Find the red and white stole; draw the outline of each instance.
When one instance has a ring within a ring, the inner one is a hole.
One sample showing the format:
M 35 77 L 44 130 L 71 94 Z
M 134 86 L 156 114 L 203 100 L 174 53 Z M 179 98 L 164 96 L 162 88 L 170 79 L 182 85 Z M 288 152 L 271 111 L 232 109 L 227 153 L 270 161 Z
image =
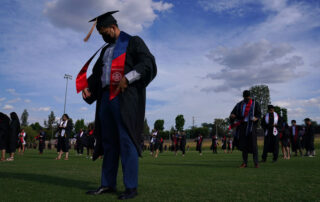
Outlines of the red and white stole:
M 273 112 L 274 118 L 274 123 L 272 124 L 276 125 L 278 122 L 279 118 L 276 112 Z M 273 134 L 274 136 L 278 135 L 278 131 L 276 127 L 273 127 Z M 268 125 L 269 123 L 269 113 L 267 113 L 265 119 L 265 121 Z M 267 136 L 268 132 L 268 128 L 265 133 L 265 136 Z

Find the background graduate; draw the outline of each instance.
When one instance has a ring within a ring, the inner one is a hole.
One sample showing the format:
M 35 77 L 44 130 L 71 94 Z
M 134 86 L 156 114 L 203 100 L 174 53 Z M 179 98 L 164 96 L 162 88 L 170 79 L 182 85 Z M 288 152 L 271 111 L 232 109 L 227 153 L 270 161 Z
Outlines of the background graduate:
M 307 118 L 303 121 L 305 121 L 305 132 L 304 137 L 305 135 L 305 140 L 306 156 L 313 157 L 315 156 L 314 143 L 314 135 L 315 131 L 310 118 Z
M 273 153 L 273 162 L 276 162 L 278 158 L 279 150 L 279 133 L 281 129 L 281 118 L 274 110 L 274 106 L 272 105 L 268 105 L 268 113 L 264 116 L 262 120 L 261 125 L 264 131 L 264 144 L 262 158 L 262 162 L 265 162 L 267 158 L 267 154 L 268 152 Z
M 300 133 L 301 127 L 296 124 L 296 120 L 292 120 L 291 123 L 291 127 L 289 128 L 290 136 L 291 147 L 293 154 L 294 152 L 296 157 L 299 151 L 300 156 L 302 156 L 302 152 L 301 137 L 300 138 L 301 131 Z
M 102 50 L 100 56 L 94 66 L 92 73 L 88 79 L 86 79 L 86 66 L 82 69 L 77 78 L 77 91 L 82 91 L 82 95 L 85 101 L 90 104 L 97 100 L 96 105 L 95 128 L 94 133 L 96 142 L 93 156 L 93 160 L 97 159 L 100 155 L 104 155 L 103 160 L 101 178 L 101 186 L 96 190 L 88 191 L 87 194 L 97 195 L 98 194 L 115 192 L 117 179 L 119 156 L 121 156 L 121 161 L 123 173 L 123 179 L 126 190 L 119 197 L 119 199 L 126 199 L 135 197 L 137 195 L 138 179 L 138 157 L 141 153 L 140 143 L 142 138 L 145 114 L 146 94 L 146 88 L 156 75 L 157 70 L 154 57 L 150 52 L 142 39 L 137 36 L 131 36 L 119 29 L 116 19 L 111 15 L 118 11 L 113 11 L 104 14 L 93 19 L 94 25 L 90 32 L 92 32 L 95 25 L 103 39 L 107 44 Z
M 186 133 L 183 131 L 182 130 L 180 137 L 180 148 L 182 152 L 182 156 L 186 155 L 185 154 L 186 142 Z
M 258 162 L 258 158 L 257 135 L 257 127 L 258 121 L 261 116 L 261 112 L 259 104 L 255 100 L 250 97 L 250 91 L 246 90 L 243 93 L 243 98 L 244 98 L 241 102 L 237 103 L 231 113 L 230 117 L 230 121 L 232 128 L 236 126 L 236 132 L 239 139 L 239 149 L 242 153 L 243 162 L 240 167 L 243 168 L 247 167 L 248 159 L 248 153 L 253 153 L 253 160 L 256 168 L 259 168 Z
M 62 116 L 62 120 L 58 127 L 59 133 L 58 138 L 57 149 L 58 155 L 56 159 L 56 160 L 60 160 L 63 154 L 65 153 L 65 157 L 64 160 L 68 160 L 69 154 L 69 139 L 71 136 L 72 131 L 73 127 L 73 123 L 72 122 L 67 114 L 65 114 Z
M 10 123 L 10 128 L 9 133 L 7 139 L 7 145 L 6 152 L 10 154 L 10 157 L 6 159 L 8 160 L 6 161 L 12 161 L 14 160 L 14 156 L 16 149 L 18 141 L 18 137 L 20 130 L 20 122 L 18 117 L 16 113 L 14 112 L 10 113 L 10 115 L 11 120 Z
M 46 134 L 43 129 L 41 129 L 39 134 L 40 135 L 36 136 L 36 140 L 40 141 L 39 142 L 39 146 L 38 148 L 39 150 L 39 154 L 43 154 L 43 151 L 45 147 L 45 142 Z
M 291 158 L 290 149 L 290 133 L 288 124 L 286 122 L 282 122 L 282 126 L 280 136 L 281 143 L 281 147 L 283 155 L 284 160 L 285 159 L 289 159 Z
M 83 153 L 84 146 L 86 146 L 87 142 L 87 136 L 83 130 L 81 129 L 80 129 L 78 134 L 76 136 L 77 153 L 78 155 L 82 155 Z
M 6 149 L 7 141 L 8 134 L 10 130 L 10 118 L 5 114 L 1 112 L 0 113 L 0 145 L 1 157 L 0 161 L 5 161 L 5 153 Z
M 200 134 L 199 134 L 195 141 L 196 141 L 196 150 L 199 151 L 199 154 L 202 155 L 202 150 L 203 136 Z

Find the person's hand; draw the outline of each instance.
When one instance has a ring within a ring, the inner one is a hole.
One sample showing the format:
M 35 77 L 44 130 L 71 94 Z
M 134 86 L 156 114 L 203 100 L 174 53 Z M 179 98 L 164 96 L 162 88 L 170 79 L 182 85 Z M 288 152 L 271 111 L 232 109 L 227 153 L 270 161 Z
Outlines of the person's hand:
M 122 91 L 123 93 L 128 86 L 128 79 L 127 81 L 126 77 L 123 77 L 120 81 L 118 86 L 116 90 L 116 93 L 118 93 L 121 89 L 121 93 Z
M 253 117 L 253 122 L 257 121 L 258 119 L 259 118 Z
M 231 114 L 230 117 L 230 118 L 235 119 L 236 117 L 236 115 L 235 114 Z
M 85 88 L 82 92 L 82 97 L 85 99 L 90 97 L 91 95 L 91 93 L 88 88 Z

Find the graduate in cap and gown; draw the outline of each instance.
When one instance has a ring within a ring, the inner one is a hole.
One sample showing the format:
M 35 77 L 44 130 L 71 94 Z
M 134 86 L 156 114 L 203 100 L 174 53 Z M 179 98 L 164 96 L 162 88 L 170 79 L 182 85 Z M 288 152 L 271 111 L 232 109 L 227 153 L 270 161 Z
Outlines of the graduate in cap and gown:
M 126 189 L 118 198 L 123 199 L 133 198 L 137 195 L 138 179 L 138 157 L 141 156 L 141 150 L 140 143 L 142 138 L 145 114 L 146 96 L 146 88 L 156 75 L 157 69 L 154 56 L 150 52 L 143 40 L 137 36 L 132 36 L 120 30 L 115 18 L 111 15 L 119 11 L 112 11 L 99 16 L 90 21 L 94 22 L 93 26 L 85 40 L 87 40 L 95 27 L 106 43 L 102 48 L 100 55 L 93 68 L 92 73 L 87 80 L 86 73 L 89 63 L 95 55 L 91 57 L 82 69 L 79 74 L 76 81 L 77 91 L 81 92 L 84 99 L 89 105 L 96 101 L 95 130 L 94 129 L 95 145 L 93 156 L 93 161 L 103 154 L 103 160 L 101 178 L 101 186 L 96 190 L 88 191 L 87 194 L 96 195 L 115 192 L 116 187 L 119 157 L 121 157 L 121 161 L 123 173 L 123 181 Z
M 281 129 L 281 118 L 274 110 L 274 106 L 272 105 L 268 105 L 268 113 L 264 116 L 262 120 L 261 125 L 264 130 L 264 145 L 262 157 L 262 162 L 265 162 L 267 158 L 267 154 L 268 152 L 273 153 L 273 162 L 276 162 L 278 158 L 279 150 L 279 133 Z
M 300 138 L 300 131 L 301 127 L 296 124 L 296 120 L 292 120 L 291 123 L 291 127 L 289 128 L 290 134 L 291 149 L 295 154 L 296 157 L 299 150 L 300 156 L 302 156 L 302 152 L 301 147 L 302 147 Z
M 8 160 L 6 161 L 13 161 L 14 159 L 14 155 L 16 151 L 16 148 L 18 144 L 18 137 L 21 129 L 20 128 L 20 122 L 16 112 L 11 112 L 10 115 L 11 120 L 10 123 L 10 128 L 9 133 L 7 137 L 6 152 L 10 154 L 10 157 L 6 159 Z
M 315 131 L 310 118 L 305 118 L 307 119 L 304 119 L 306 127 L 305 128 L 305 135 L 304 133 L 305 139 L 305 144 L 306 152 L 305 156 L 313 157 L 315 156 L 314 141 L 314 135 Z
M 39 146 L 38 148 L 39 150 L 39 154 L 43 154 L 43 151 L 45 147 L 45 141 L 46 133 L 41 129 L 39 134 L 40 135 L 36 136 L 36 140 L 40 141 L 39 142 Z
M 230 118 L 231 128 L 236 128 L 236 134 L 239 138 L 239 148 L 242 152 L 243 163 L 241 164 L 240 168 L 246 168 L 248 161 L 248 153 L 253 153 L 253 159 L 255 168 L 259 167 L 258 162 L 258 158 L 257 135 L 257 127 L 258 121 L 261 116 L 261 112 L 259 104 L 255 100 L 250 97 L 250 91 L 246 90 L 243 93 L 243 98 L 244 98 L 241 102 L 237 103 L 231 113 Z
M 1 157 L 0 161 L 5 161 L 5 154 L 7 142 L 8 135 L 10 130 L 10 118 L 5 114 L 1 112 L 0 113 L 0 145 Z

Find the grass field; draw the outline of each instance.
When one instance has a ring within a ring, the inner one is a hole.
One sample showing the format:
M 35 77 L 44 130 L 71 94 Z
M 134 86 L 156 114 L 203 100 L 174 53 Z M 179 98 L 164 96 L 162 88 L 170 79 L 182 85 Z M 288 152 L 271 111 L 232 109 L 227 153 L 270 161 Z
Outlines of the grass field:
M 280 160 L 276 163 L 271 163 L 271 153 L 267 163 L 261 164 L 259 169 L 253 168 L 252 155 L 249 155 L 249 167 L 244 169 L 237 168 L 241 165 L 241 153 L 237 151 L 231 154 L 224 154 L 220 149 L 218 154 L 212 154 L 207 147 L 201 157 L 196 151 L 189 151 L 184 158 L 180 155 L 174 156 L 172 152 L 164 152 L 157 159 L 153 159 L 148 152 L 144 153 L 143 158 L 140 159 L 138 196 L 133 201 L 320 201 L 320 165 L 319 156 L 314 158 L 304 157 L 294 157 L 290 160 Z M 72 149 L 69 161 L 55 160 L 56 152 L 45 150 L 45 154 L 40 156 L 36 150 L 27 150 L 23 156 L 16 155 L 15 162 L 0 162 L 0 201 L 113 201 L 117 199 L 117 194 L 94 196 L 88 196 L 84 193 L 90 189 L 96 189 L 99 185 L 102 160 L 94 162 L 82 156 L 76 156 Z M 121 171 L 119 172 L 118 181 L 118 192 L 124 190 Z M 263 149 L 259 147 L 259 158 Z M 318 143 L 317 145 L 317 154 L 320 154 Z

